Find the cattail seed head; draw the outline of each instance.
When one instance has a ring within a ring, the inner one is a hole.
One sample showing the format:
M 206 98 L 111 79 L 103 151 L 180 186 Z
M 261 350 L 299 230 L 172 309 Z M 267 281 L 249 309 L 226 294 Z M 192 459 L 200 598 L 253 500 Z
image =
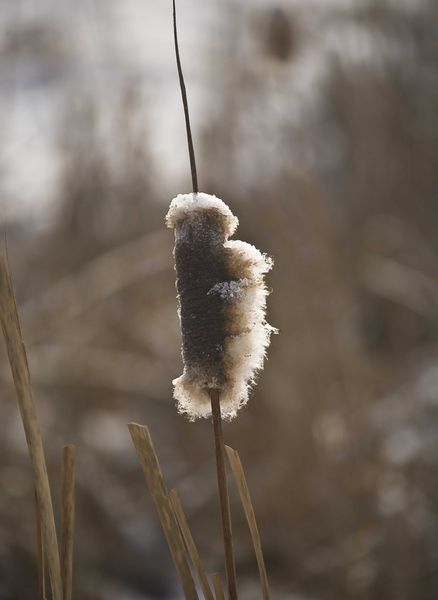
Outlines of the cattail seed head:
M 175 256 L 176 280 L 182 336 L 183 375 L 174 380 L 174 394 L 179 410 L 191 419 L 211 416 L 209 389 L 220 389 L 222 417 L 232 419 L 248 399 L 248 392 L 258 370 L 262 368 L 265 354 L 273 328 L 265 322 L 265 311 L 267 291 L 263 277 L 272 267 L 272 260 L 248 243 L 228 239 L 238 227 L 238 220 L 224 202 L 214 196 L 199 193 L 179 195 L 172 201 L 166 219 L 166 224 L 175 230 Z

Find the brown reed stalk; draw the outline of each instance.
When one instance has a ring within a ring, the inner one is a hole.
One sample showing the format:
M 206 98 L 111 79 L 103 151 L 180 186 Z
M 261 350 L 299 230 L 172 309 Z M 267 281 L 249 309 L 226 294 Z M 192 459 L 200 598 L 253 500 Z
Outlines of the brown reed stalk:
M 46 600 L 45 570 L 45 566 L 44 547 L 42 538 L 41 517 L 39 508 L 38 504 L 38 500 L 36 490 L 34 495 L 35 505 L 36 527 L 37 566 L 38 578 L 38 600 Z
M 215 594 L 215 600 L 225 600 L 225 596 L 220 573 L 213 573 L 212 576 L 213 583 Z
M 261 541 L 249 490 L 240 457 L 237 451 L 228 446 L 225 446 L 226 451 L 236 484 L 243 507 L 249 528 L 256 556 L 258 566 L 263 598 L 265 600 L 269 600 L 270 596 L 268 579 L 263 554 Z
M 187 559 L 183 540 L 174 515 L 161 469 L 148 428 L 131 422 L 128 426 L 139 460 L 141 464 L 148 487 L 156 508 L 185 596 L 186 600 L 198 600 L 198 596 Z
M 186 546 L 193 565 L 197 572 L 203 592 L 205 600 L 215 600 L 208 579 L 204 566 L 193 538 L 179 497 L 176 489 L 171 489 L 169 496 L 170 500 Z
M 230 600 L 237 600 L 238 596 L 237 591 L 237 581 L 232 538 L 231 514 L 227 480 L 226 476 L 224 455 L 225 455 L 223 438 L 221 408 L 220 407 L 220 391 L 212 388 L 209 392 L 211 403 L 213 422 L 215 445 L 216 459 L 217 477 L 220 505 L 225 558 L 225 563 L 229 596 Z
M 42 437 L 40 432 L 32 390 L 30 375 L 20 324 L 12 281 L 5 257 L 0 256 L 0 319 L 16 391 L 18 403 L 25 432 L 28 449 L 33 471 L 41 522 L 42 538 L 49 571 L 53 600 L 62 600 L 62 589 L 60 563 L 54 515 Z
M 76 450 L 75 446 L 70 444 L 64 447 L 62 453 L 62 496 L 61 500 L 62 504 L 61 517 L 61 570 L 63 590 L 63 600 L 71 600 L 72 596 L 73 551 L 74 539 L 75 507 L 75 466 Z

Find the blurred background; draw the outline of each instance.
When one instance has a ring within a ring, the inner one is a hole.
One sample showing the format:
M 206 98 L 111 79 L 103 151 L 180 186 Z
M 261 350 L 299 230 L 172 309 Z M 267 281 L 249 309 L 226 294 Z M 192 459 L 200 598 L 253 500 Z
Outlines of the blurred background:
M 268 320 L 281 331 L 273 339 L 265 369 L 247 407 L 225 430 L 226 441 L 241 453 L 258 517 L 274 598 L 300 600 L 433 600 L 438 586 L 438 76 L 437 2 L 422 0 L 179 0 L 179 38 L 191 110 L 201 189 L 224 199 L 241 221 L 237 236 L 274 256 L 275 268 L 269 278 Z M 133 420 L 149 425 L 169 485 L 177 487 L 208 571 L 222 570 L 222 552 L 210 422 L 189 423 L 174 410 L 171 380 L 181 372 L 179 323 L 177 319 L 172 252 L 173 234 L 163 223 L 171 197 L 191 189 L 183 116 L 174 59 L 170 1 L 134 0 L 0 0 L 0 233 L 6 235 L 55 499 L 59 507 L 61 446 L 77 443 L 77 515 L 74 596 L 86 600 L 178 599 L 179 591 L 165 542 L 125 424 Z M 0 600 L 36 598 L 35 531 L 31 470 L 3 343 L 0 347 Z M 256 565 L 241 506 L 232 487 L 232 509 L 241 599 L 260 598 Z

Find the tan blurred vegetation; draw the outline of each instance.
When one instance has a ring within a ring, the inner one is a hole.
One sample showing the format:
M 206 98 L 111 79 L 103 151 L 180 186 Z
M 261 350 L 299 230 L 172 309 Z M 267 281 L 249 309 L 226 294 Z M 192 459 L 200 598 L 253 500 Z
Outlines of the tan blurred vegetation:
M 274 598 L 329 600 L 433 600 L 438 584 L 437 487 L 438 447 L 438 201 L 438 50 L 434 28 L 438 14 L 435 3 L 370 2 L 314 9 L 270 3 L 251 8 L 224 4 L 225 39 L 209 54 L 210 68 L 204 84 L 215 100 L 204 111 L 202 130 L 196 134 L 201 189 L 225 199 L 241 222 L 237 236 L 272 254 L 276 265 L 270 277 L 269 321 L 281 331 L 273 340 L 266 367 L 246 409 L 225 430 L 226 439 L 242 456 L 257 512 Z M 148 105 L 130 82 L 116 100 L 108 96 L 105 107 L 113 117 L 106 137 L 99 132 L 100 99 L 87 92 L 69 97 L 57 138 L 62 169 L 49 226 L 38 228 L 25 215 L 8 224 L 9 253 L 53 482 L 59 481 L 61 445 L 77 443 L 78 495 L 74 594 L 84 600 L 178 597 L 171 563 L 125 425 L 130 420 L 148 423 L 170 485 L 177 487 L 208 571 L 222 569 L 211 423 L 187 423 L 174 409 L 170 381 L 181 371 L 172 256 L 172 234 L 162 222 L 171 196 L 188 189 L 189 175 L 184 182 L 163 182 L 154 149 L 148 142 Z M 36 580 L 32 479 L 7 362 L 2 345 L 0 369 L 0 600 L 35 598 Z M 237 566 L 243 593 L 250 599 L 258 597 L 256 565 L 237 494 L 232 492 Z M 37 37 L 24 37 L 43 61 L 68 60 L 40 30 Z M 2 59 L 11 61 L 15 51 L 12 44 L 0 47 Z

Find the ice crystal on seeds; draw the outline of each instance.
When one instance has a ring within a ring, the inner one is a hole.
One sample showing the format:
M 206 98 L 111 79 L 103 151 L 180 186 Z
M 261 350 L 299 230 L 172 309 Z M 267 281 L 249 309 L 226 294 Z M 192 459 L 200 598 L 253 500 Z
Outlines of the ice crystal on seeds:
M 249 286 L 249 281 L 247 278 L 243 278 L 236 281 L 228 281 L 216 283 L 208 292 L 207 295 L 217 294 L 221 299 L 228 301 L 232 301 L 240 297 L 245 287 Z

